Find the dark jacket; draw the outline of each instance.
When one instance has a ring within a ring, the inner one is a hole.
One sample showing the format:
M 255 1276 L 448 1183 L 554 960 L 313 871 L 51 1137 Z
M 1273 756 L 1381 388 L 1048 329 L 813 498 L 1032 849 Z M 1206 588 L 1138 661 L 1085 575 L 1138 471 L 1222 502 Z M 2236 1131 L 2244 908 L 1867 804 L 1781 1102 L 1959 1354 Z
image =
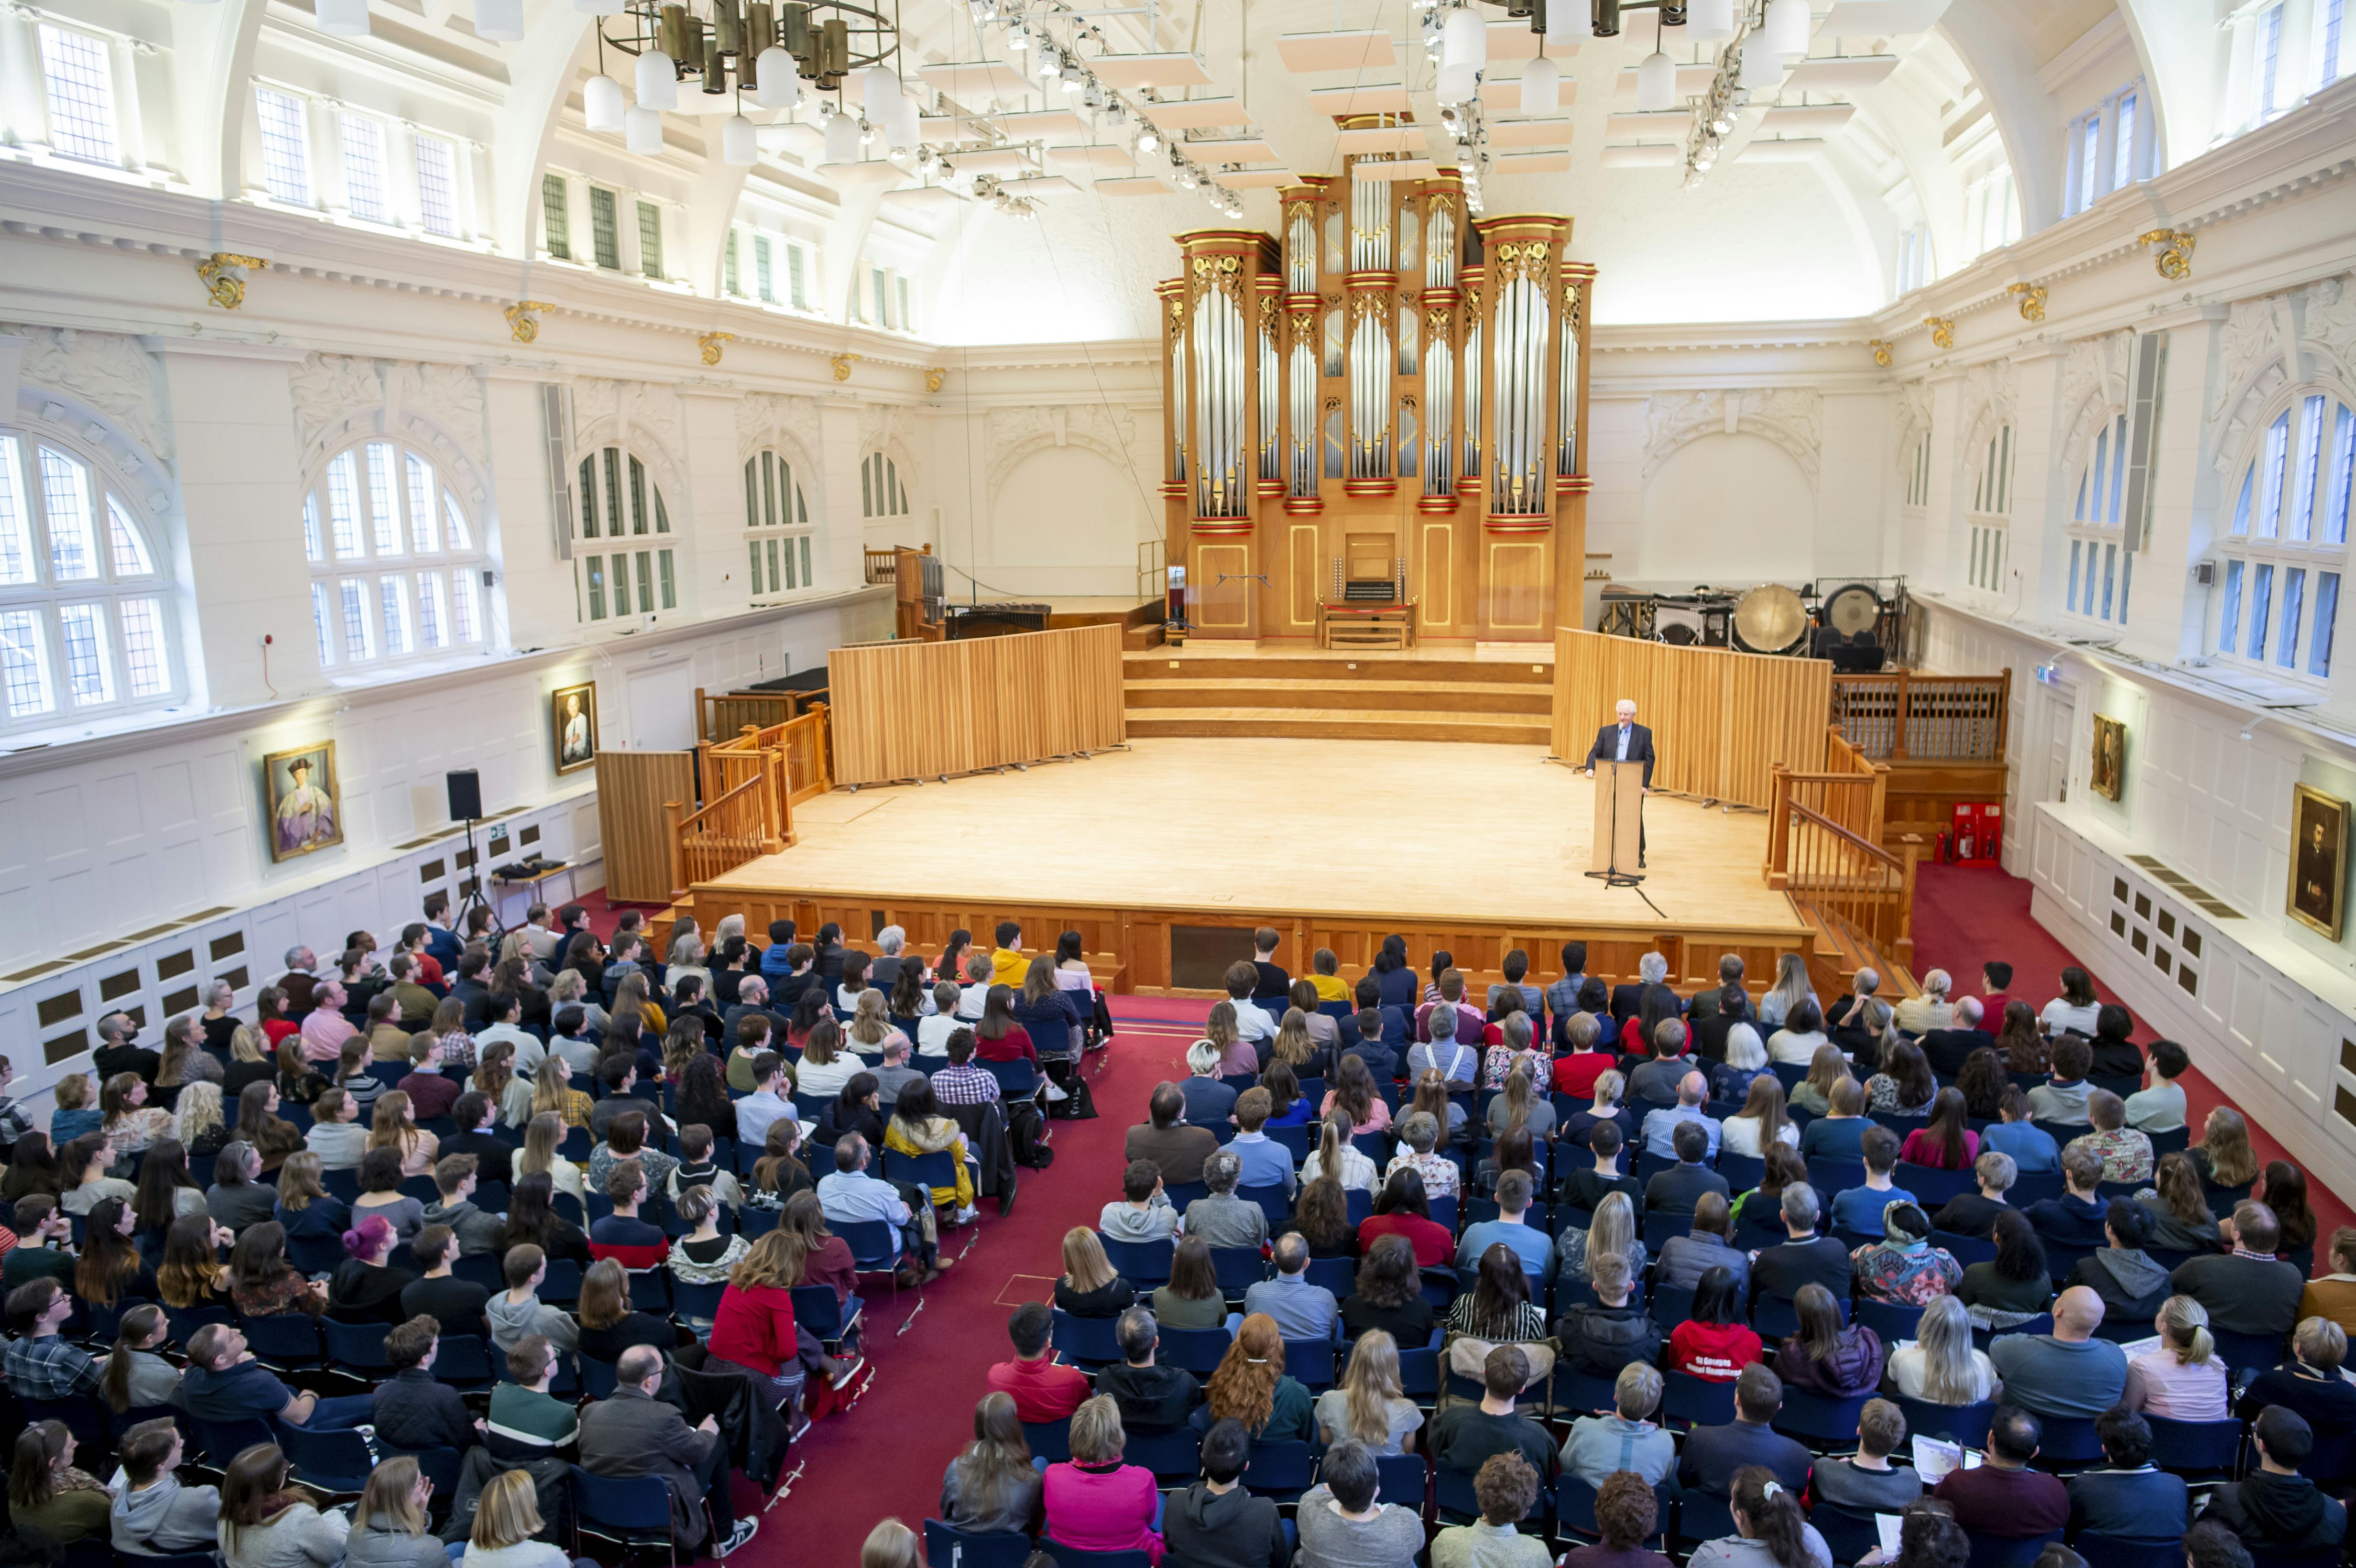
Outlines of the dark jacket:
M 1657 1362 L 1665 1335 L 1645 1308 L 1633 1306 L 1615 1307 L 1592 1303 L 1573 1307 L 1559 1319 L 1556 1327 L 1560 1362 L 1581 1374 L 1613 1380 L 1630 1361 Z
M 1768 1296 L 1794 1299 L 1800 1288 L 1810 1282 L 1823 1285 L 1837 1299 L 1845 1299 L 1850 1292 L 1851 1264 L 1847 1248 L 1835 1237 L 1819 1237 L 1804 1243 L 1788 1242 L 1762 1250 L 1752 1264 L 1752 1299 Z
M 411 1368 L 381 1382 L 373 1394 L 371 1419 L 380 1439 L 391 1447 L 410 1453 L 437 1447 L 449 1447 L 461 1453 L 481 1442 L 462 1396 L 455 1387 L 436 1381 L 429 1369 Z
M 1171 1559 L 1190 1568 L 1284 1568 L 1290 1555 L 1276 1501 L 1253 1495 L 1239 1486 L 1224 1494 L 1213 1494 L 1207 1482 L 1198 1481 L 1185 1491 L 1170 1497 L 1165 1504 L 1162 1528 Z
M 1628 763 L 1641 763 L 1643 766 L 1643 782 L 1647 788 L 1651 785 L 1655 760 L 1653 732 L 1648 727 L 1632 722 L 1625 759 Z M 1590 768 L 1599 761 L 1619 761 L 1618 723 L 1601 726 L 1583 764 Z
M 1786 1386 L 1835 1399 L 1847 1399 L 1871 1392 L 1879 1385 L 1884 1361 L 1884 1347 L 1871 1328 L 1859 1325 L 1842 1329 L 1834 1355 L 1822 1360 L 1810 1355 L 1797 1334 L 1783 1339 L 1774 1366 Z
M 2062 1196 L 2030 1204 L 2023 1211 L 2043 1243 L 2073 1248 L 2098 1247 L 2106 1244 L 2105 1224 L 2106 1204 L 2100 1200 L 2081 1200 L 2066 1191 Z
M 2168 1271 L 2139 1250 L 2105 1247 L 2077 1262 L 2068 1279 L 2067 1285 L 2083 1285 L 2095 1291 L 2104 1302 L 2106 1321 L 2146 1321 L 2154 1317 L 2173 1291 Z
M 2302 1552 L 2339 1546 L 2345 1540 L 2347 1520 L 2345 1506 L 2325 1496 L 2312 1481 L 2302 1476 L 2279 1476 L 2261 1470 L 2217 1491 L 2203 1517 L 2214 1519 L 2233 1531 L 2253 1552 Z
M 1763 1466 L 1795 1497 L 1804 1490 L 1813 1462 L 1804 1446 L 1766 1426 L 1738 1420 L 1726 1425 L 1695 1428 L 1687 1435 L 1676 1471 L 1680 1483 L 1720 1498 L 1730 1495 L 1731 1477 L 1737 1469 L 1751 1465 Z
M 2303 1371 L 2297 1362 L 2291 1361 L 2259 1374 L 2244 1392 L 2235 1406 L 2235 1413 L 2242 1420 L 2252 1421 L 2267 1404 L 2282 1405 L 2306 1420 L 2316 1438 L 2337 1437 L 2356 1430 L 2356 1388 L 2340 1376 Z
M 2222 1254 L 2193 1258 L 2178 1267 L 2170 1279 L 2174 1289 L 2199 1301 L 2208 1311 L 2212 1328 L 2249 1335 L 2286 1336 L 2295 1326 L 2305 1283 L 2300 1270 L 2290 1264 Z
M 2065 1482 L 2070 1503 L 2069 1527 L 2072 1532 L 2083 1530 L 2115 1538 L 2148 1540 L 2176 1539 L 2187 1524 L 2188 1489 L 2182 1477 L 2148 1467 L 2135 1470 L 2104 1468 L 2083 1472 Z
M 1185 1424 L 1194 1407 L 1205 1401 L 1200 1383 L 1191 1373 L 1180 1369 L 1157 1365 L 1135 1368 L 1123 1363 L 1107 1367 L 1098 1374 L 1096 1392 L 1112 1397 L 1119 1408 L 1125 1431 L 1135 1435 L 1156 1435 L 1176 1431 Z
M 678 1509 L 675 1519 L 679 1541 L 691 1548 L 701 1546 L 707 1531 L 701 1486 L 695 1474 L 722 1438 L 689 1424 L 677 1406 L 648 1396 L 633 1385 L 618 1389 L 611 1398 L 587 1405 L 582 1415 L 580 1440 L 581 1467 L 594 1475 L 618 1477 L 659 1476 L 670 1486 Z
M 1959 1077 L 1963 1065 L 1974 1051 L 1994 1048 L 1996 1036 L 1982 1029 L 1947 1029 L 1928 1031 L 1921 1038 L 1920 1044 L 1927 1061 L 1936 1075 L 1947 1081 Z
M 1648 1211 L 1690 1214 L 1695 1211 L 1699 1197 L 1709 1192 L 1730 1198 L 1730 1190 L 1727 1179 L 1704 1165 L 1681 1163 L 1654 1175 L 1647 1183 L 1644 1207 Z

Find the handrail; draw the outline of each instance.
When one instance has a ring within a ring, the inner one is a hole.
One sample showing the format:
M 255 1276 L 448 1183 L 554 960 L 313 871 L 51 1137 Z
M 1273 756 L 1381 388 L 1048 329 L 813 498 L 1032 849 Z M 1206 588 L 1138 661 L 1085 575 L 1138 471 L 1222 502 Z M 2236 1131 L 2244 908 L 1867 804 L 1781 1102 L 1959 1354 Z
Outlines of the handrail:
M 2000 763 L 2008 752 L 2010 668 L 1993 676 L 1927 676 L 1902 669 L 1888 674 L 1834 675 L 1831 720 L 1842 725 L 1857 749 L 1867 756 L 1894 760 L 1968 763 Z
M 1912 916 L 1922 840 L 1912 833 L 1901 837 L 1897 854 L 1831 815 L 1784 794 L 1779 797 L 1772 830 L 1770 884 L 1783 891 L 1836 940 L 1822 955 L 1837 969 L 1849 955 L 1848 970 L 1869 964 L 1897 983 L 1893 995 L 1911 990 Z
M 774 807 L 780 790 L 780 761 L 776 752 L 763 753 L 760 770 L 692 813 L 686 813 L 680 801 L 665 802 L 673 894 L 678 897 L 695 882 L 711 880 L 763 854 L 775 853 L 786 848 L 781 818 Z
M 1788 804 L 1791 816 L 1830 833 L 1837 840 L 1892 869 L 1902 869 L 1903 862 L 1896 856 L 1864 838 L 1833 819 L 1796 801 Z

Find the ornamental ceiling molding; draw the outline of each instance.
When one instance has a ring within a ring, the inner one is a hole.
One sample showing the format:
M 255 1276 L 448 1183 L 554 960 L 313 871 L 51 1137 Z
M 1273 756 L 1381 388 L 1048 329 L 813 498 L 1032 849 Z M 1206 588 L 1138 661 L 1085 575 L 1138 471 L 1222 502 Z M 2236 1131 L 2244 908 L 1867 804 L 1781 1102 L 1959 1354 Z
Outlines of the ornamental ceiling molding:
M 1080 447 L 1093 452 L 1124 473 L 1132 470 L 1136 463 L 1137 422 L 1134 411 L 1097 403 L 1034 405 L 991 410 L 984 424 L 984 438 L 992 455 L 985 475 L 986 492 L 995 498 L 1017 465 L 1036 453 L 1053 447 Z
M 1648 480 L 1675 451 L 1708 434 L 1761 434 L 1787 452 L 1798 464 L 1813 485 L 1818 477 L 1822 445 L 1822 394 L 1814 389 L 1754 388 L 1655 394 L 1646 400 L 1646 448 L 1641 475 Z
M 173 450 L 162 417 L 155 360 L 134 338 L 123 334 L 0 323 L 0 330 L 27 340 L 19 372 L 20 382 L 70 397 L 117 424 L 127 437 L 159 462 L 170 462 Z
M 606 444 L 620 445 L 644 462 L 668 496 L 666 510 L 672 503 L 684 509 L 689 504 L 679 445 L 680 422 L 678 392 L 670 387 L 594 378 L 573 383 L 574 458 Z M 683 509 L 673 518 L 673 536 L 683 533 L 688 514 Z
M 2284 293 L 2234 302 L 2219 334 L 2220 369 L 2211 405 L 2208 433 L 2213 437 L 2212 465 L 2221 475 L 2229 475 L 2256 427 L 2284 385 L 2326 378 L 2356 393 L 2356 290 L 2350 286 L 2356 274 L 2342 274 Z

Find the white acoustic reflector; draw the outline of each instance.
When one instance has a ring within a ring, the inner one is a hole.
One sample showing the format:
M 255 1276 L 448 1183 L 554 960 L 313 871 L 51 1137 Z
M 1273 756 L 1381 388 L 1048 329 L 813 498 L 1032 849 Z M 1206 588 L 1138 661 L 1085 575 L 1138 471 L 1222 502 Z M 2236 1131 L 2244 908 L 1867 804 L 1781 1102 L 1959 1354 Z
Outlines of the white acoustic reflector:
M 589 78 L 584 85 L 584 116 L 588 131 L 599 133 L 617 133 L 623 131 L 626 102 L 621 84 L 610 76 L 600 74 Z
M 663 149 L 661 116 L 659 111 L 640 105 L 629 107 L 625 115 L 625 136 L 626 150 L 633 154 L 649 155 L 659 155 Z
M 750 120 L 739 114 L 731 116 L 722 123 L 722 161 L 729 166 L 751 167 L 758 161 L 757 130 Z
M 314 16 L 321 31 L 336 36 L 349 37 L 366 37 L 370 31 L 367 0 L 317 0 Z
M 655 49 L 648 49 L 639 55 L 635 65 L 635 95 L 638 106 L 656 112 L 674 110 L 678 107 L 679 98 L 676 68 L 670 58 Z
M 1547 115 L 1555 113 L 1559 107 L 1559 69 L 1552 59 L 1540 58 L 1526 63 L 1520 78 L 1520 109 L 1525 114 Z
M 782 47 L 774 45 L 759 53 L 755 60 L 756 85 L 755 98 L 757 104 L 766 109 L 793 110 L 800 101 L 801 90 L 795 57 Z
M 491 41 L 519 41 L 525 36 L 522 0 L 476 0 L 474 11 L 474 27 L 477 37 Z

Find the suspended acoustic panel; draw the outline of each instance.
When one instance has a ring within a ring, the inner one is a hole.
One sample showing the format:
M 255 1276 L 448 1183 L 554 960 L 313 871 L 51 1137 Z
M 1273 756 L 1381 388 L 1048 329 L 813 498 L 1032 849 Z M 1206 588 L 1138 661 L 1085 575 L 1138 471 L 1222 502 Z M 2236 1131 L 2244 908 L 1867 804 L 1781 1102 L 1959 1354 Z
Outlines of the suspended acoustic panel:
M 1087 61 L 1088 69 L 1101 82 L 1119 90 L 1132 91 L 1147 88 L 1179 89 L 1210 85 L 1213 80 L 1197 59 L 1190 53 L 1171 53 L 1099 56 Z
M 1410 107 L 1410 95 L 1405 85 L 1356 85 L 1312 90 L 1307 96 L 1312 109 L 1319 114 L 1338 117 L 1366 114 L 1406 112 Z
M 1606 117 L 1606 134 L 1614 137 L 1639 137 L 1675 141 L 1681 144 L 1692 123 L 1693 115 L 1685 110 L 1652 112 L 1613 112 Z
M 1296 176 L 1288 169 L 1272 169 L 1220 171 L 1215 176 L 1217 183 L 1231 189 L 1276 188 L 1295 183 Z
M 1428 127 L 1408 123 L 1405 125 L 1363 127 L 1344 130 L 1338 133 L 1336 150 L 1345 156 L 1392 152 L 1420 152 L 1426 147 Z
M 1487 107 L 1511 112 L 1519 110 L 1523 88 L 1518 76 L 1505 77 L 1485 76 L 1479 88 L 1480 101 Z M 1566 109 L 1577 100 L 1578 80 L 1566 76 L 1558 83 L 1558 104 Z
M 1818 28 L 1818 36 L 1830 38 L 1898 36 L 1927 31 L 1940 21 L 1948 6 L 1949 0 L 1837 0 Z
M 1355 168 L 1355 178 L 1374 182 L 1391 182 L 1433 178 L 1439 174 L 1439 165 L 1430 158 L 1402 158 L 1385 162 L 1358 164 Z
M 1688 64 L 1676 66 L 1675 93 L 1680 99 L 1700 97 L 1708 91 L 1715 78 L 1717 67 L 1710 63 Z M 1638 95 L 1638 69 L 1631 66 L 1618 72 L 1614 84 L 1614 100 L 1634 100 Z
M 1199 98 L 1172 101 L 1136 103 L 1137 111 L 1159 128 L 1166 131 L 1248 125 L 1250 118 L 1237 98 L 1231 97 Z
M 1683 165 L 1684 149 L 1680 144 L 1655 144 L 1642 145 L 1613 145 L 1600 149 L 1598 164 L 1606 168 L 1672 167 Z
M 1030 92 L 1030 83 L 1023 74 L 1000 59 L 919 65 L 916 75 L 927 87 L 969 104 L 999 101 L 1023 101 Z
M 1045 160 L 1050 165 L 1081 169 L 1102 168 L 1132 169 L 1135 165 L 1136 159 L 1126 146 L 1051 147 L 1045 150 Z M 963 162 L 970 163 L 969 157 Z
M 1099 195 L 1119 196 L 1152 196 L 1169 194 L 1173 188 L 1160 179 L 1140 176 L 1098 178 L 1091 188 Z
M 1261 162 L 1274 161 L 1279 155 L 1264 139 L 1257 137 L 1188 141 L 1183 148 L 1198 162 L 1205 164 Z
M 992 123 L 1007 135 L 1016 140 L 1065 138 L 1085 141 L 1090 133 L 1087 125 L 1076 112 L 1066 108 L 995 115 Z
M 1385 69 L 1397 64 L 1396 40 L 1390 33 L 1380 29 L 1284 35 L 1279 41 L 1279 55 L 1288 69 L 1296 72 Z
M 1836 131 L 1847 124 L 1856 112 L 1856 106 L 1849 104 L 1772 106 L 1765 111 L 1759 127 L 1759 134 L 1813 134 Z
M 1802 59 L 1793 66 L 1783 85 L 1788 91 L 1858 91 L 1876 86 L 1888 78 L 1900 63 L 1895 55 L 1869 55 Z
M 1568 149 L 1547 151 L 1508 153 L 1498 155 L 1494 161 L 1501 171 L 1511 173 L 1537 173 L 1564 171 L 1572 167 L 1572 155 Z
M 1489 62 L 1525 60 L 1539 58 L 1541 35 L 1532 32 L 1526 18 L 1491 19 L 1487 24 L 1487 53 Z M 1547 40 L 1544 52 L 1547 58 L 1561 60 L 1574 58 L 1579 52 L 1578 42 Z
M 1749 164 L 1799 163 L 1809 161 L 1824 152 L 1827 144 L 1821 138 L 1792 138 L 1788 139 L 1756 139 L 1747 144 L 1737 155 L 1737 161 Z
M 1003 177 L 1025 175 L 1035 171 L 1038 165 L 1028 150 L 1015 147 L 982 149 L 954 155 L 950 160 L 960 172 L 992 175 Z
M 1572 137 L 1572 122 L 1567 118 L 1517 121 L 1494 121 L 1488 123 L 1489 141 L 1493 147 L 1567 146 Z

